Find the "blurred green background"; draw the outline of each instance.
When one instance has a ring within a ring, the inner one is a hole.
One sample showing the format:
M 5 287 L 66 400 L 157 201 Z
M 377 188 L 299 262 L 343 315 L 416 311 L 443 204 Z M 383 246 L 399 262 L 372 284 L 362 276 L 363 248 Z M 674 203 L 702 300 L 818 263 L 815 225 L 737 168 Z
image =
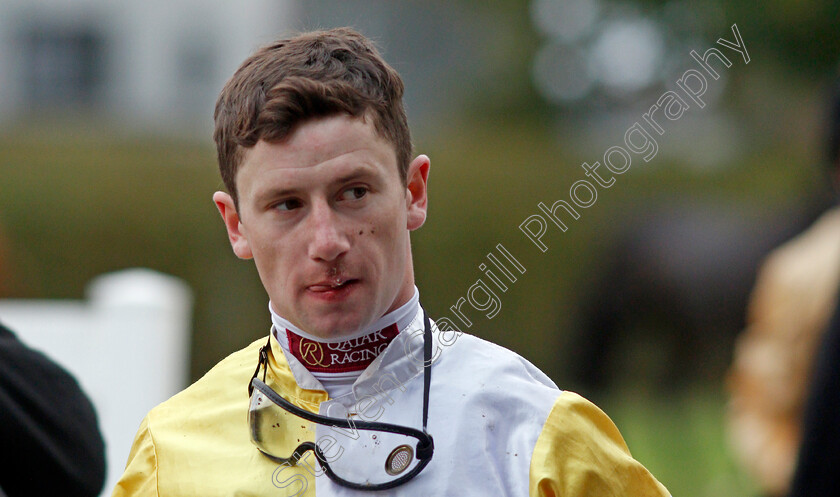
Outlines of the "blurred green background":
M 462 329 L 515 350 L 549 374 L 561 388 L 575 389 L 596 401 L 616 420 L 634 454 L 677 496 L 755 495 L 755 487 L 734 463 L 724 439 L 725 372 L 740 322 L 722 320 L 724 329 L 705 335 L 708 348 L 685 364 L 686 378 L 668 381 L 684 360 L 669 358 L 679 325 L 673 316 L 646 316 L 629 324 L 642 338 L 622 333 L 620 352 L 597 364 L 584 364 L 578 351 L 591 313 L 605 307 L 598 290 L 612 277 L 624 234 L 643 233 L 643 225 L 688 200 L 694 211 L 709 205 L 712 220 L 755 228 L 737 230 L 737 241 L 756 240 L 741 262 L 739 273 L 749 283 L 762 254 L 804 225 L 831 200 L 822 154 L 822 121 L 840 47 L 836 26 L 839 2 L 554 2 L 562 7 L 596 5 L 595 20 L 583 35 L 550 31 L 552 2 L 408 2 L 402 7 L 372 3 L 311 2 L 295 4 L 278 35 L 288 30 L 351 24 L 378 39 L 387 58 L 406 76 L 408 110 L 417 152 L 432 157 L 428 224 L 413 235 L 415 265 L 423 303 L 433 316 L 450 315 L 449 309 L 482 274 L 477 265 L 501 242 L 528 270 L 499 297 L 503 308 L 492 321 L 470 310 L 475 327 Z M 209 132 L 212 101 L 187 133 L 132 124 L 130 118 L 97 105 L 20 105 L 2 119 L 0 166 L 0 298 L 82 298 L 87 281 L 102 273 L 138 265 L 184 278 L 196 293 L 190 374 L 196 379 L 229 353 L 266 334 L 269 326 L 267 299 L 252 264 L 234 258 L 210 195 L 221 187 Z M 747 65 L 736 52 L 719 47 L 734 62 L 720 81 L 709 80 L 709 106 L 690 110 L 657 139 L 661 152 L 647 164 L 635 155 L 633 165 L 562 233 L 551 225 L 543 240 L 550 249 L 541 254 L 517 226 L 537 210 L 537 203 L 569 198 L 569 187 L 584 175 L 580 163 L 599 161 L 607 147 L 622 143 L 624 133 L 686 69 L 696 67 L 688 51 L 705 52 L 720 37 L 733 40 L 731 25 L 736 23 L 752 58 Z M 548 88 L 536 65 L 544 47 L 560 43 L 557 54 L 576 52 L 591 61 L 610 46 L 601 35 L 638 25 L 656 27 L 653 46 L 660 55 L 652 63 L 623 45 L 615 60 L 651 64 L 652 72 L 640 80 L 631 70 L 624 80 L 599 79 L 589 64 L 589 80 L 574 91 Z M 578 374 L 588 366 L 604 369 L 609 381 L 594 385 Z M 749 289 L 722 282 L 721 293 L 740 303 Z M 631 257 L 624 266 L 630 274 L 642 264 Z

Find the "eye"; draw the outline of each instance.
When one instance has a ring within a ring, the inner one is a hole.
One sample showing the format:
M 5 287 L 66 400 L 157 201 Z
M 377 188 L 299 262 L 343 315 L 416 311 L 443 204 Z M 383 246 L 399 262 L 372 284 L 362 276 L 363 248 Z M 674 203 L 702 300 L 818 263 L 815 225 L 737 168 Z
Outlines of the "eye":
M 301 202 L 296 199 L 287 199 L 275 205 L 274 208 L 278 210 L 285 211 L 290 211 L 301 207 Z
M 369 191 L 367 187 L 361 186 L 357 186 L 355 187 L 349 188 L 343 191 L 339 197 L 343 200 L 357 200 L 363 198 Z

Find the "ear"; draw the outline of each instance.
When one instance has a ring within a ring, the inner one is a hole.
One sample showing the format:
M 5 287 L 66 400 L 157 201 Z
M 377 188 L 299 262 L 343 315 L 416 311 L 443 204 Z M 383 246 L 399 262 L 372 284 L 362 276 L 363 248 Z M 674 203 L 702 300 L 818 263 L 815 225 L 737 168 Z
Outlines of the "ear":
M 232 198 L 228 193 L 218 191 L 213 194 L 213 200 L 221 216 L 226 227 L 230 243 L 236 256 L 242 259 L 251 259 L 253 256 L 247 238 L 243 232 L 243 226 L 241 222 Z
M 406 198 L 407 210 L 407 229 L 411 231 L 418 229 L 424 224 L 427 213 L 427 183 L 430 166 L 430 161 L 428 157 L 424 155 L 419 155 L 410 163 L 407 173 L 407 194 Z

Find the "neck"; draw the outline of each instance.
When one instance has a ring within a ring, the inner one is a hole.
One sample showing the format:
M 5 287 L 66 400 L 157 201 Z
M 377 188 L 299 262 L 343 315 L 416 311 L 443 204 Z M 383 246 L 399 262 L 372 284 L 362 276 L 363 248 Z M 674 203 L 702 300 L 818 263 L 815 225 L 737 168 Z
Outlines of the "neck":
M 386 348 L 399 332 L 407 327 L 416 315 L 419 305 L 419 293 L 415 287 L 413 296 L 404 305 L 385 315 L 369 326 L 351 335 L 335 339 L 326 339 L 315 336 L 297 327 L 275 312 L 270 304 L 273 327 L 273 332 L 283 348 L 294 356 L 311 372 L 318 375 L 336 373 L 361 372 Z

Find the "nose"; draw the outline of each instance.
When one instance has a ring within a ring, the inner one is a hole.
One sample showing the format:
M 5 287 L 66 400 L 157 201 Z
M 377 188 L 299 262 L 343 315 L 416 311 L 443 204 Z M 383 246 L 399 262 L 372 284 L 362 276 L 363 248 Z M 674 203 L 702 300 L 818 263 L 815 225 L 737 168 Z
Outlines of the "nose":
M 306 229 L 310 231 L 308 254 L 311 259 L 321 261 L 332 262 L 350 249 L 349 238 L 345 234 L 337 215 L 326 202 L 316 202 L 312 207 Z

